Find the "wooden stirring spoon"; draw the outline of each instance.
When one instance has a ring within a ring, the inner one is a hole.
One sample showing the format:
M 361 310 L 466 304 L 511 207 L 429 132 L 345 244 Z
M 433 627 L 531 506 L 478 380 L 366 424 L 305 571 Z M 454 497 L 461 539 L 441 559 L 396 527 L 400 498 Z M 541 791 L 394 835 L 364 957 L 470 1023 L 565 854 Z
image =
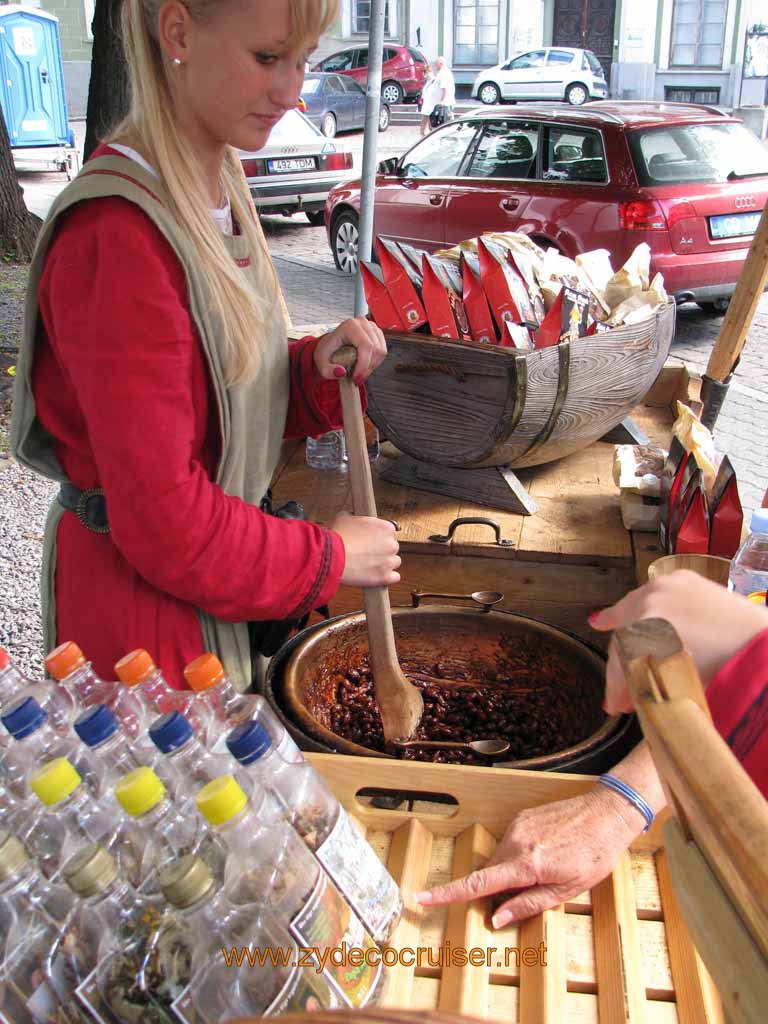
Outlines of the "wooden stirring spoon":
M 370 658 L 375 694 L 381 715 L 385 740 L 390 743 L 397 739 L 407 739 L 413 735 L 422 716 L 424 707 L 420 691 L 405 676 L 399 664 L 395 644 L 388 587 L 363 588 L 364 606 L 369 637 Z M 333 354 L 331 361 L 345 367 L 348 375 L 339 382 L 348 455 L 353 511 L 358 516 L 377 517 L 360 394 L 351 377 L 357 355 L 355 347 L 344 346 Z

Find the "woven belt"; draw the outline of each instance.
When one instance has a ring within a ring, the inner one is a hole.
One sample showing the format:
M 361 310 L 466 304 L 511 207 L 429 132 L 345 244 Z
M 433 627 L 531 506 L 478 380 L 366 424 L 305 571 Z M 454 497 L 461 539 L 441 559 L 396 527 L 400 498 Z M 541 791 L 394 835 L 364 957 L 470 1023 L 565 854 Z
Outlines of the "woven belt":
M 68 481 L 61 484 L 57 499 L 64 509 L 74 512 L 82 524 L 91 531 L 102 534 L 110 533 L 104 490 L 98 487 L 82 490 Z

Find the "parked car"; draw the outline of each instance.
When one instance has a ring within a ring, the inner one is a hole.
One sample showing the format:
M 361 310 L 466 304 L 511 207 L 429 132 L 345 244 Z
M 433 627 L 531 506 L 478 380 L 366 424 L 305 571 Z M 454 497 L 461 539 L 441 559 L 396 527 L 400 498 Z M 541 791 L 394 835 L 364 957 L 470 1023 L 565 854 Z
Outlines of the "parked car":
M 342 75 L 323 73 L 309 73 L 305 77 L 301 95 L 307 117 L 326 137 L 331 138 L 339 131 L 363 128 L 365 123 L 366 93 L 363 88 L 352 79 Z M 386 131 L 390 122 L 390 108 L 386 102 L 381 101 L 380 106 L 378 127 L 380 132 Z
M 383 58 L 381 99 L 390 106 L 402 102 L 404 98 L 416 98 L 421 92 L 424 82 L 427 59 L 417 48 L 404 46 L 384 46 Z M 313 72 L 335 73 L 350 77 L 364 87 L 367 79 L 368 47 L 362 46 L 342 50 L 326 58 L 312 67 Z
M 588 50 L 559 47 L 548 47 L 530 51 L 478 74 L 473 85 L 471 95 L 486 104 L 496 104 L 503 101 L 532 100 L 563 100 L 578 107 L 591 99 L 605 99 L 609 95 L 603 69 L 596 56 Z
M 571 258 L 591 249 L 606 248 L 617 270 L 641 241 L 650 244 L 653 272 L 663 273 L 667 289 L 680 301 L 693 300 L 709 310 L 725 305 L 733 291 L 768 195 L 768 149 L 736 119 L 711 108 L 692 105 L 630 102 L 599 102 L 582 109 L 559 104 L 532 105 L 513 113 L 479 110 L 434 131 L 397 160 L 384 161 L 377 176 L 374 233 L 432 251 L 491 230 L 520 230 L 544 247 L 552 246 Z M 333 189 L 326 205 L 326 228 L 337 268 L 349 272 L 356 271 L 360 186 L 357 181 Z
M 304 211 L 310 223 L 317 226 L 323 223 L 325 205 L 329 191 L 339 183 L 349 180 L 353 166 L 353 154 L 327 140 L 317 128 L 297 108 L 287 111 L 271 131 L 266 146 L 255 152 L 240 151 L 243 169 L 257 209 L 262 212 L 290 215 L 298 211 Z

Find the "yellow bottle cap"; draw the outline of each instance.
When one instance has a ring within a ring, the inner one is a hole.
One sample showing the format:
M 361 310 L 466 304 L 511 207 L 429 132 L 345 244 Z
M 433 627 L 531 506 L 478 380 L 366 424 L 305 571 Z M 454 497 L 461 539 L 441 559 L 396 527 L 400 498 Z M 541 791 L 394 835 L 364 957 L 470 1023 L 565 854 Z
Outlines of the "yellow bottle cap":
M 748 595 L 748 600 L 759 605 L 766 605 L 766 590 L 754 592 Z
M 132 817 L 138 817 L 154 807 L 161 801 L 166 792 L 166 788 L 151 768 L 141 767 L 123 777 L 114 787 L 114 794 L 124 811 Z
M 40 801 L 45 805 L 50 807 L 62 801 L 77 789 L 81 782 L 81 777 L 71 763 L 63 756 L 48 763 L 29 777 L 29 785 Z
M 229 821 L 242 811 L 248 801 L 246 794 L 232 775 L 225 775 L 213 780 L 201 789 L 196 798 L 196 803 L 200 812 L 211 825 L 218 826 Z

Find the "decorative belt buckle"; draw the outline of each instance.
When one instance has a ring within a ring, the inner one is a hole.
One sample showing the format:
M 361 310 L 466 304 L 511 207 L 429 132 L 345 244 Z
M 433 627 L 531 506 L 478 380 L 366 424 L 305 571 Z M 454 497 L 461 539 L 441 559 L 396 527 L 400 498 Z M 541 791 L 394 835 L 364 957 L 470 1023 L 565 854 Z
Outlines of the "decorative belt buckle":
M 75 510 L 75 513 L 80 522 L 88 529 L 99 534 L 106 534 L 110 532 L 110 528 L 108 524 L 101 526 L 95 525 L 88 520 L 87 511 L 88 502 L 91 498 L 104 496 L 103 488 L 97 487 L 82 491 Z

